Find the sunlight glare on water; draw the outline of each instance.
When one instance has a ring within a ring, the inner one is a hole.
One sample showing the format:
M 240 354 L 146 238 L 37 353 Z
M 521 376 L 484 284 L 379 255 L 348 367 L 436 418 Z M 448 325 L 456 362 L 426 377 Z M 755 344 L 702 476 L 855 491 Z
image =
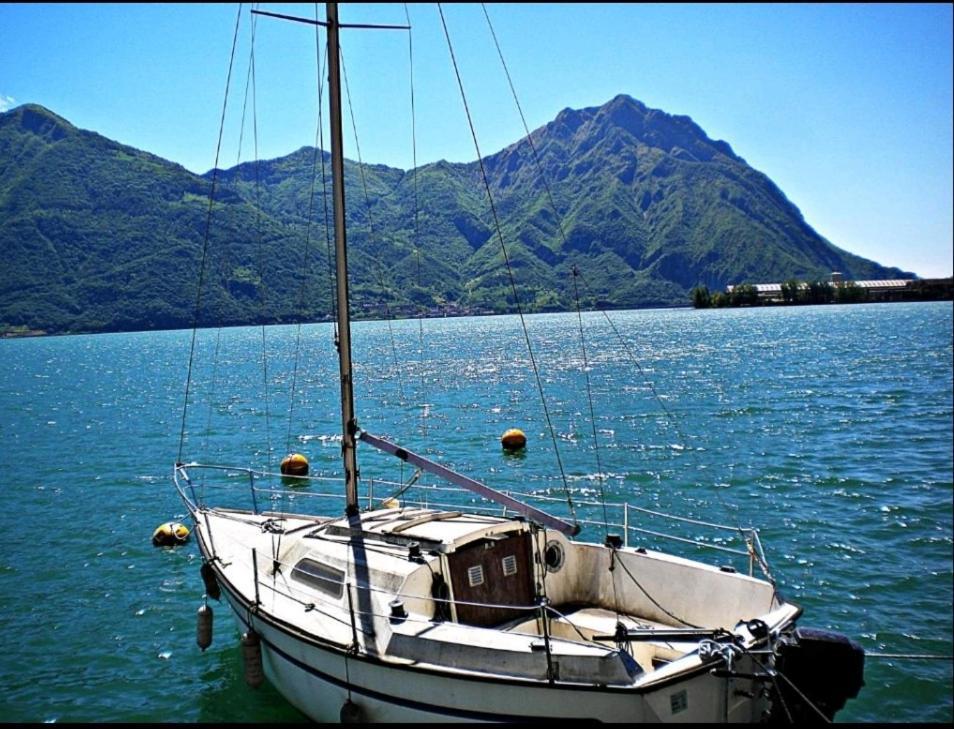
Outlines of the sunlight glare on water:
M 843 632 L 874 653 L 952 654 L 952 308 L 949 302 L 707 311 L 671 310 L 610 313 L 621 340 L 601 313 L 583 314 L 598 452 L 594 445 L 576 314 L 526 317 L 554 432 L 551 438 L 516 316 L 426 320 L 420 342 L 417 321 L 392 321 L 396 354 L 385 322 L 354 324 L 356 409 L 361 426 L 498 488 L 562 497 L 565 486 L 552 453 L 555 440 L 589 540 L 602 541 L 600 490 L 610 502 L 732 525 L 757 526 L 782 592 L 806 611 L 801 624 Z M 0 518 L 7 543 L 0 564 L 0 620 L 14 657 L 0 668 L 5 721 L 297 721 L 303 718 L 267 684 L 253 692 L 244 685 L 236 629 L 223 604 L 215 603 L 215 642 L 204 654 L 195 646 L 195 616 L 203 591 L 196 548 L 155 549 L 149 539 L 159 523 L 187 518 L 170 481 L 179 446 L 190 332 L 155 332 L 0 341 L 3 365 L 0 393 L 0 464 L 10 502 Z M 302 326 L 302 359 L 289 423 L 296 327 L 268 327 L 268 399 L 263 394 L 260 328 L 200 331 L 183 458 L 275 469 L 287 449 L 305 452 L 317 473 L 341 474 L 337 369 L 329 324 Z M 951 662 L 868 658 L 863 692 L 837 718 L 850 721 L 951 721 Z M 521 458 L 503 455 L 498 437 L 512 426 L 525 431 L 530 443 Z M 362 446 L 362 475 L 393 475 L 393 462 Z M 629 543 L 681 552 L 681 547 L 632 533 Z M 656 530 L 656 517 L 641 512 L 633 526 Z M 722 557 L 692 551 L 686 555 L 721 563 Z M 687 537 L 719 540 L 688 527 Z M 218 336 L 219 364 L 211 364 Z

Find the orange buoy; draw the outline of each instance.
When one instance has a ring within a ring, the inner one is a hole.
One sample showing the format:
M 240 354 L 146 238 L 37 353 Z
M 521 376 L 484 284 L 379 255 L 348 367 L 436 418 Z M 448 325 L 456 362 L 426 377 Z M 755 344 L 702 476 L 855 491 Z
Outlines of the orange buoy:
M 304 455 L 297 453 L 291 453 L 282 460 L 280 466 L 281 475 L 292 476 L 307 476 L 309 471 L 309 463 L 307 459 Z
M 501 437 L 501 442 L 502 446 L 505 450 L 512 451 L 520 450 L 526 446 L 526 437 L 522 430 L 514 428 L 506 431 Z

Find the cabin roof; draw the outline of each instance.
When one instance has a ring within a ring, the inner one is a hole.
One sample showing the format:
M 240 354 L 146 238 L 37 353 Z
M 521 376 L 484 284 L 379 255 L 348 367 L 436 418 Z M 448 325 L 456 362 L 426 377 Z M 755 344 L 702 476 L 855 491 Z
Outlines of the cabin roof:
M 360 513 L 358 518 L 360 527 L 346 517 L 322 526 L 315 532 L 330 536 L 354 536 L 357 529 L 366 538 L 372 538 L 402 547 L 416 541 L 423 551 L 451 552 L 470 542 L 504 533 L 526 530 L 527 524 L 521 520 L 422 508 L 392 508 Z

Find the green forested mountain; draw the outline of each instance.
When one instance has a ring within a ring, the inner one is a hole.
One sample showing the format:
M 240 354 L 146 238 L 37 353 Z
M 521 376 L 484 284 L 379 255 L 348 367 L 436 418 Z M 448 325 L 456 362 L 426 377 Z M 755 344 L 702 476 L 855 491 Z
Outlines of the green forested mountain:
M 200 304 L 200 326 L 319 319 L 330 315 L 330 297 L 323 190 L 321 158 L 309 147 L 280 158 L 198 176 L 173 163 L 75 127 L 41 106 L 26 105 L 0 115 L 0 244 L 4 253 L 0 279 L 0 325 L 57 332 L 191 327 L 203 249 L 207 254 Z M 582 272 L 587 306 L 630 307 L 689 304 L 689 290 L 698 283 L 715 290 L 731 283 L 813 279 L 837 270 L 849 278 L 911 277 L 836 248 L 807 225 L 798 210 L 766 176 L 752 169 L 724 142 L 711 140 L 689 118 L 669 115 L 621 95 L 600 108 L 565 110 L 531 136 L 483 160 L 524 312 L 572 307 L 572 267 Z M 443 310 L 512 311 L 513 298 L 478 163 L 450 164 L 442 161 L 410 171 L 346 162 L 349 257 L 357 315 L 418 314 Z M 208 206 L 213 177 L 216 185 L 213 206 Z

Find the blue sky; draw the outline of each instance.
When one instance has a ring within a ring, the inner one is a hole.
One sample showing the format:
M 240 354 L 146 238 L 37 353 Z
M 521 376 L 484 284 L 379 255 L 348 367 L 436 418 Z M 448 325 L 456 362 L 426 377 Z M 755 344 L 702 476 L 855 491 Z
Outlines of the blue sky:
M 948 4 L 700 4 L 490 4 L 487 8 L 531 130 L 552 120 L 561 109 L 599 106 L 621 92 L 669 113 L 690 116 L 711 138 L 726 140 L 749 164 L 768 175 L 801 210 L 807 222 L 839 248 L 928 277 L 952 274 L 952 168 L 952 78 L 952 6 Z M 74 124 L 203 172 L 213 165 L 237 4 L 0 4 L 0 111 L 25 103 L 40 103 Z M 398 31 L 346 31 L 343 48 L 362 160 L 405 168 L 412 167 L 408 34 Z M 258 22 L 255 62 L 258 157 L 277 157 L 314 142 L 315 40 L 311 27 L 274 20 Z M 471 161 L 476 158 L 436 7 L 411 3 L 418 165 L 436 160 Z M 488 155 L 519 139 L 524 132 L 479 4 L 450 4 L 442 6 L 476 124 L 481 154 Z M 221 165 L 235 164 L 248 57 L 249 16 L 245 5 Z M 404 23 L 403 4 L 348 4 L 341 7 L 342 22 Z M 274 4 L 266 9 L 314 17 L 314 5 Z M 253 158 L 255 137 L 247 120 L 241 160 Z M 358 157 L 346 116 L 347 157 Z

